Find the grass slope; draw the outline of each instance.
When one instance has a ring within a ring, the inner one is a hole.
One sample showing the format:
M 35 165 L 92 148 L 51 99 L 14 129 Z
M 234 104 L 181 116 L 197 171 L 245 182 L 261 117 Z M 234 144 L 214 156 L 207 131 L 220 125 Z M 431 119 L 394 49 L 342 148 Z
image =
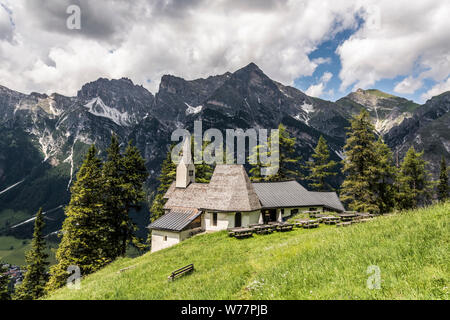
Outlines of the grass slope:
M 228 237 L 225 232 L 197 236 L 168 249 L 133 259 L 128 258 L 120 259 L 102 270 L 83 279 L 80 290 L 61 289 L 46 298 L 53 299 L 448 299 L 450 274 L 449 231 L 450 203 L 443 205 L 378 218 L 366 223 L 343 228 L 324 226 L 314 230 L 297 229 L 286 233 L 277 233 L 240 240 Z M 367 289 L 367 268 L 376 264 L 381 270 L 381 289 Z M 166 281 L 170 271 L 193 262 L 197 271 L 173 282 Z M 122 272 L 117 271 L 131 266 L 129 270 Z

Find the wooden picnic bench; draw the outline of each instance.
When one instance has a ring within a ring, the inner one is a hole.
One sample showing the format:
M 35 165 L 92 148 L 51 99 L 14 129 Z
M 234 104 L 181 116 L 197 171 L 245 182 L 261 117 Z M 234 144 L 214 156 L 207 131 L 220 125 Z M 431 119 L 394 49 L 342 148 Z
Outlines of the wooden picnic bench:
M 342 221 L 345 222 L 349 222 L 354 220 L 357 215 L 354 213 L 347 213 L 349 214 L 345 213 L 347 214 L 341 214 L 339 215 Z
M 316 228 L 319 227 L 319 221 L 317 220 L 305 220 L 305 222 L 304 222 L 302 227 L 306 229 Z
M 238 239 L 247 238 L 252 236 L 253 234 L 253 230 L 250 228 L 234 228 L 229 231 L 229 233 L 232 232 L 234 237 Z
M 194 264 L 190 264 L 188 265 L 183 267 L 172 272 L 170 276 L 168 278 L 169 281 L 173 281 L 176 278 L 185 274 L 190 273 L 194 271 Z
M 273 232 L 273 229 L 271 225 L 255 225 L 257 226 L 252 226 L 253 230 L 258 234 L 269 234 Z
M 281 224 L 277 225 L 276 230 L 281 232 L 290 231 L 293 229 L 293 224 L 285 223 L 283 224 Z
M 322 218 L 324 223 L 327 225 L 332 225 L 337 223 L 341 220 L 340 219 L 339 217 L 329 216 L 328 217 L 324 217 Z
M 353 223 L 351 222 L 340 222 L 342 223 L 338 223 L 337 222 L 336 227 L 346 227 L 351 225 Z

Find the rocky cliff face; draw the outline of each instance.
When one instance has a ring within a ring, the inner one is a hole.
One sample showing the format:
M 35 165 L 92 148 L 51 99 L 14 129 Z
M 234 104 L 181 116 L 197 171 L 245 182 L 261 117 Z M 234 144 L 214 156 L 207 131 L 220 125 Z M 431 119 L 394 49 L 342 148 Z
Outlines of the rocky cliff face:
M 100 79 L 84 85 L 75 97 L 67 97 L 57 94 L 47 95 L 35 93 L 27 95 L 0 86 L 0 217 L 4 217 L 0 230 L 22 234 L 31 230 L 28 223 L 13 227 L 33 214 L 42 206 L 48 211 L 48 232 L 58 229 L 63 218 L 62 208 L 69 200 L 69 189 L 76 172 L 89 145 L 95 143 L 103 157 L 112 133 L 117 134 L 124 145 L 130 139 L 136 143 L 145 158 L 150 175 L 147 185 L 150 196 L 155 187 L 161 163 L 169 147 L 171 134 L 177 127 L 192 130 L 194 121 L 203 120 L 203 131 L 213 127 L 223 130 L 230 128 L 259 128 L 272 129 L 283 123 L 291 134 L 297 138 L 296 151 L 304 160 L 308 159 L 320 136 L 324 136 L 328 140 L 334 160 L 340 160 L 345 139 L 345 131 L 351 117 L 363 108 L 368 110 L 379 131 L 385 135 L 389 145 L 402 153 L 412 142 L 420 148 L 431 148 L 430 138 L 439 141 L 440 150 L 449 156 L 448 117 L 448 94 L 434 98 L 416 110 L 417 105 L 405 99 L 388 95 L 376 90 L 360 90 L 334 103 L 311 97 L 295 88 L 283 85 L 270 79 L 253 63 L 235 72 L 189 81 L 178 77 L 167 75 L 162 78 L 159 90 L 154 96 L 144 88 L 133 84 L 131 80 L 124 78 L 116 80 Z
M 377 131 L 383 135 L 395 126 L 399 124 L 405 119 L 411 117 L 414 112 L 419 106 L 419 105 L 409 100 L 399 97 L 391 95 L 375 89 L 367 90 L 358 89 L 356 92 L 352 92 L 347 96 L 335 102 L 341 107 L 343 112 L 349 115 L 354 115 L 359 113 L 363 109 L 368 110 Z

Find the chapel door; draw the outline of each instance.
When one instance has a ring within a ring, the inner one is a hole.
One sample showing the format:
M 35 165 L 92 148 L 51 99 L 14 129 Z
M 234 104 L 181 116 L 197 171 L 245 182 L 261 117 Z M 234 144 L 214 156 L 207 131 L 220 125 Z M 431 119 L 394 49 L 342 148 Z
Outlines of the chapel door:
M 235 227 L 241 227 L 242 223 L 242 216 L 240 212 L 236 212 L 235 217 Z

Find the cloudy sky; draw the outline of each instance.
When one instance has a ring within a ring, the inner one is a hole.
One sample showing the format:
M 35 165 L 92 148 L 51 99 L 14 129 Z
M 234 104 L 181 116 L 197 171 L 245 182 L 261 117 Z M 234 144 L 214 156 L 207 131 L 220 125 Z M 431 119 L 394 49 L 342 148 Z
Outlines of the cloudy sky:
M 270 77 L 287 85 L 292 85 L 313 96 L 335 100 L 358 88 L 376 88 L 420 102 L 450 89 L 450 0 L 413 1 L 409 0 L 297 0 L 71 0 L 0 0 L 0 85 L 27 93 L 33 91 L 74 95 L 83 84 L 101 77 L 115 78 L 126 77 L 156 93 L 162 74 L 172 74 L 191 79 L 237 70 L 253 61 Z M 80 29 L 76 29 L 76 14 L 72 5 L 80 7 Z

